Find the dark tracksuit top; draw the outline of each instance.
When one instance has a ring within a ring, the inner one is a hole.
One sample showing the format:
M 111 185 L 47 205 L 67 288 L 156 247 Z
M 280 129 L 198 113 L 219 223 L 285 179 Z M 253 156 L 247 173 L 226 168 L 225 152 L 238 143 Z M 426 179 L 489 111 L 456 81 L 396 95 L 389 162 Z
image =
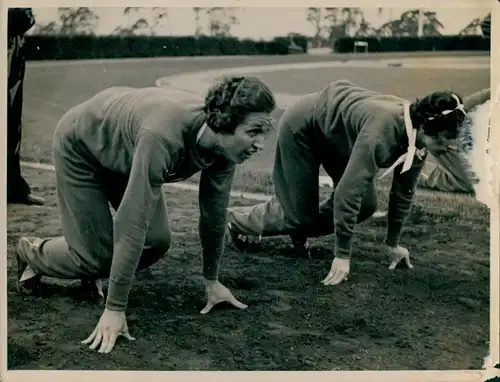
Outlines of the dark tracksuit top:
M 218 275 L 219 261 L 222 253 L 227 212 L 235 165 L 222 157 L 203 159 L 196 147 L 197 135 L 206 119 L 206 114 L 200 110 L 190 110 L 168 100 L 168 95 L 160 88 L 135 89 L 124 87 L 115 87 L 103 91 L 68 112 L 60 126 L 70 126 L 56 130 L 55 147 L 62 147 L 68 144 L 76 146 L 81 160 L 91 164 L 96 163 L 109 171 L 127 175 L 129 180 L 114 222 L 114 244 L 110 274 L 107 307 L 113 310 L 125 310 L 132 281 L 144 245 L 149 223 L 162 191 L 162 184 L 186 179 L 201 170 L 199 197 L 200 218 L 199 231 L 203 253 L 203 275 L 208 279 L 216 279 Z M 65 118 L 72 123 L 64 123 Z
M 348 153 L 348 162 L 341 178 L 335 189 L 334 200 L 334 223 L 336 239 L 336 257 L 350 258 L 353 233 L 364 194 L 373 183 L 380 169 L 389 167 L 408 149 L 408 138 L 406 133 L 402 105 L 408 101 L 392 95 L 385 95 L 359 87 L 349 81 L 343 80 L 331 83 L 318 93 L 314 112 L 315 125 L 326 140 L 334 141 L 339 148 Z M 395 169 L 389 198 L 387 244 L 394 245 L 398 243 L 402 228 L 410 211 L 419 174 L 425 161 L 415 157 L 411 168 L 401 175 L 401 165 Z

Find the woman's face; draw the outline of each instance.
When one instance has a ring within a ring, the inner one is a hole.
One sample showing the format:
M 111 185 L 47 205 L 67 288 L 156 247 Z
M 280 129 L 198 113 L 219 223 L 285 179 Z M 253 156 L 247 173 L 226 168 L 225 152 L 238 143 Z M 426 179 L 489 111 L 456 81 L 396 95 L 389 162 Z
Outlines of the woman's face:
M 437 137 L 425 135 L 422 131 L 421 140 L 423 144 L 432 155 L 438 156 L 455 149 L 456 143 L 456 136 L 447 132 L 440 132 Z
M 247 115 L 243 121 L 236 128 L 233 134 L 220 134 L 220 146 L 223 150 L 223 154 L 231 161 L 235 163 L 241 163 L 248 159 L 254 154 L 264 148 L 264 142 L 272 127 L 271 117 L 269 113 L 259 112 L 254 112 Z

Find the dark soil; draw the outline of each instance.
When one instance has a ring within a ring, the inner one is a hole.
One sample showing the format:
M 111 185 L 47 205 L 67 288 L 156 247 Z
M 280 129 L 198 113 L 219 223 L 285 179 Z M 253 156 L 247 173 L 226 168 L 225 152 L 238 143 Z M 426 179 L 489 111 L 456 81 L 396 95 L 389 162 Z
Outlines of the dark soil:
M 175 370 L 367 370 L 479 369 L 488 350 L 489 326 L 489 252 L 488 213 L 481 206 L 463 202 L 462 209 L 449 210 L 457 201 L 421 194 L 403 234 L 403 244 L 411 250 L 414 269 L 390 272 L 380 244 L 385 234 L 385 220 L 370 220 L 357 228 L 351 276 L 348 282 L 336 287 L 325 287 L 320 282 L 327 274 L 332 258 L 333 241 L 331 236 L 313 241 L 321 249 L 312 260 L 292 258 L 288 238 L 265 239 L 255 253 L 238 253 L 229 247 L 222 263 L 221 280 L 249 308 L 243 311 L 227 306 L 216 307 L 206 317 L 199 313 L 206 301 L 200 278 L 200 247 L 196 229 L 198 216 L 196 193 L 167 188 L 174 243 L 167 257 L 139 274 L 130 296 L 128 318 L 131 334 L 138 339 L 134 342 L 119 340 L 112 354 L 104 355 L 91 351 L 80 343 L 94 328 L 103 308 L 98 300 L 84 297 L 77 283 L 67 286 L 55 285 L 50 279 L 41 296 L 21 297 L 15 291 L 14 246 L 22 235 L 55 236 L 61 233 L 56 209 L 53 173 L 25 170 L 27 177 L 35 192 L 48 197 L 49 205 L 42 207 L 8 206 L 8 369 Z M 250 200 L 233 200 L 235 204 L 250 204 Z

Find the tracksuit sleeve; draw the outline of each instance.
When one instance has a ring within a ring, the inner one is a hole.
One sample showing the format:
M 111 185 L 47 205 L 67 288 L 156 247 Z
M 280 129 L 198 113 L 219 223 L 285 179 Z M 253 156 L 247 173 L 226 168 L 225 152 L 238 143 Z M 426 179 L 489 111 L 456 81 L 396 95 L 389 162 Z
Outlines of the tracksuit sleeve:
M 345 170 L 335 190 L 334 197 L 334 223 L 336 239 L 335 250 L 335 257 L 347 259 L 351 258 L 351 251 L 353 234 L 365 192 L 373 181 L 379 169 L 378 162 L 378 158 L 382 158 L 387 156 L 387 149 L 380 143 L 377 132 L 381 130 L 367 126 L 367 128 L 361 131 L 353 147 L 351 155 Z
M 199 232 L 202 249 L 202 271 L 204 278 L 212 280 L 217 280 L 218 276 L 219 264 L 224 248 L 224 240 L 227 221 L 227 209 L 229 205 L 230 195 L 235 169 L 235 165 L 221 161 L 202 171 L 200 180 L 199 195 L 199 205 L 200 211 Z
M 471 112 L 473 110 L 478 106 L 483 104 L 488 101 L 491 97 L 491 93 L 490 88 L 485 88 L 469 95 L 463 99 L 463 101 L 464 107 L 467 112 Z
M 410 212 L 420 173 L 424 165 L 427 154 L 423 154 L 421 159 L 417 156 L 414 157 L 412 165 L 408 171 L 401 173 L 403 163 L 395 168 L 392 184 L 389 197 L 388 214 L 388 226 L 386 240 L 386 244 L 393 247 L 399 245 L 399 241 L 402 229 Z
M 107 309 L 115 311 L 126 311 L 130 289 L 142 253 L 149 224 L 155 208 L 162 192 L 163 174 L 168 163 L 169 156 L 166 148 L 161 144 L 161 140 L 149 133 L 143 133 L 138 137 L 133 160 L 129 180 L 121 203 L 118 209 L 114 223 L 114 247 L 109 282 L 109 287 L 106 305 Z

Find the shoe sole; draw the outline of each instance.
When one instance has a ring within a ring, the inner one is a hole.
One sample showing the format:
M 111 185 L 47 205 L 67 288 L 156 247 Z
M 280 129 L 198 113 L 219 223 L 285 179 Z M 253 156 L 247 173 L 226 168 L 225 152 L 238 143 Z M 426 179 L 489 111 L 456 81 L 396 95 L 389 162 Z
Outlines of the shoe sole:
M 229 238 L 229 242 L 233 248 L 241 252 L 246 252 L 246 242 L 242 241 L 238 236 L 239 234 L 234 231 L 231 227 L 231 223 L 228 223 L 226 227 Z
M 18 292 L 24 295 L 32 295 L 35 289 L 39 287 L 41 276 L 35 276 L 29 279 L 22 282 L 20 280 L 25 270 L 28 265 L 28 263 L 22 259 L 19 253 L 22 249 L 22 243 L 28 240 L 22 237 L 17 244 L 16 251 L 17 275 L 16 288 Z

